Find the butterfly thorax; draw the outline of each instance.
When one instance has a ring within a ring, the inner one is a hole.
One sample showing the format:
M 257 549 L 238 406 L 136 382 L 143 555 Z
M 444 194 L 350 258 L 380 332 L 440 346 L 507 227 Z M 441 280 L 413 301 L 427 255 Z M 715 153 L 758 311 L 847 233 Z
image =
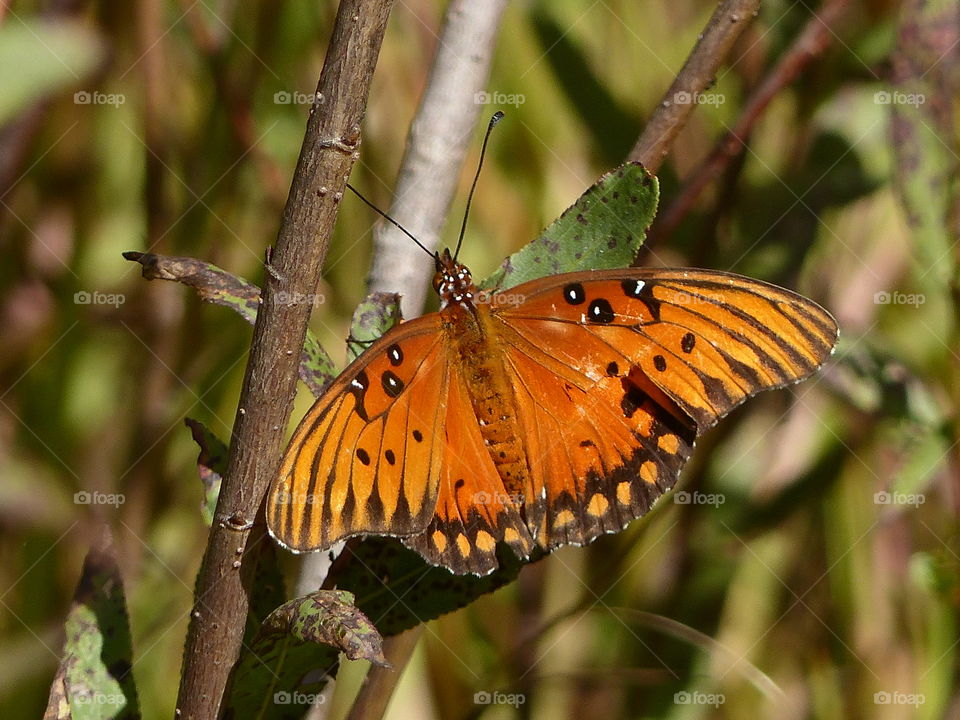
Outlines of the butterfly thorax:
M 436 268 L 433 285 L 441 300 L 440 306 L 441 310 L 452 304 L 458 304 L 468 307 L 473 307 L 477 291 L 468 268 L 455 260 L 447 248 L 442 253 L 435 256 Z

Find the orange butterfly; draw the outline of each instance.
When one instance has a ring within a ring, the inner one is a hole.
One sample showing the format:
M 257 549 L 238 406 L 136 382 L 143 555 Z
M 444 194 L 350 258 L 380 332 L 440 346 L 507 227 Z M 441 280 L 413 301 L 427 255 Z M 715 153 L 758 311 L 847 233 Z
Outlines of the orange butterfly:
M 546 551 L 567 544 L 585 544 L 604 533 L 620 531 L 674 485 L 698 435 L 747 398 L 764 389 L 784 387 L 812 375 L 830 355 L 839 333 L 835 320 L 817 304 L 788 290 L 733 274 L 693 269 L 619 269 L 558 274 L 523 283 L 502 294 L 480 295 L 468 270 L 447 251 L 436 255 L 435 288 L 441 299 L 441 310 L 395 326 L 350 365 L 307 413 L 292 439 L 268 498 L 267 519 L 272 536 L 292 551 L 317 551 L 351 535 L 395 535 L 429 562 L 457 573 L 485 574 L 497 568 L 496 548 L 503 542 L 524 560 L 538 547 Z

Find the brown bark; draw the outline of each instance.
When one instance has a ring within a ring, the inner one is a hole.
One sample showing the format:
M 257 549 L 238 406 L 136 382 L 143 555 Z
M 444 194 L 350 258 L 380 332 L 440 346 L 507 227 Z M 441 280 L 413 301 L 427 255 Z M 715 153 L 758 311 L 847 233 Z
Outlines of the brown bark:
M 262 297 L 234 426 L 227 469 L 200 574 L 186 647 L 177 711 L 180 718 L 209 719 L 218 716 L 231 671 L 239 653 L 248 610 L 250 584 L 255 575 L 259 544 L 269 541 L 259 511 L 269 483 L 276 472 L 296 388 L 298 364 L 311 304 L 278 303 L 277 295 L 309 296 L 317 292 L 321 268 L 348 175 L 354 161 L 371 81 L 393 0 L 344 0 L 340 4 L 298 162 L 283 215 L 275 248 L 269 258 Z

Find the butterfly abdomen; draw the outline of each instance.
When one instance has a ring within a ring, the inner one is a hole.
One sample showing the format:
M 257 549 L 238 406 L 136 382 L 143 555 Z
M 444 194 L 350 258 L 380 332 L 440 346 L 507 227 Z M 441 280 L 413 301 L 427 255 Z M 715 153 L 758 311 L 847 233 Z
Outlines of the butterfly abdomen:
M 501 345 L 497 335 L 498 329 L 491 321 L 488 305 L 480 304 L 470 309 L 450 307 L 446 311 L 450 320 L 451 335 L 457 344 L 457 353 L 470 402 L 486 448 L 501 480 L 507 497 L 516 504 L 522 504 L 524 491 L 528 486 L 529 466 L 521 439 L 523 435 L 514 409 L 516 405 L 512 386 L 508 379 L 502 353 L 496 349 Z

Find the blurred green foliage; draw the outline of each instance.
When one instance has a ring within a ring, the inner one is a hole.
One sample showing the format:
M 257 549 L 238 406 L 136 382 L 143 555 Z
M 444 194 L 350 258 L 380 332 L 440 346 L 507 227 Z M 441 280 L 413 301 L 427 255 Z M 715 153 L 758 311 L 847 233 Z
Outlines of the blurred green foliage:
M 798 289 L 834 312 L 842 328 L 842 342 L 829 368 L 805 384 L 754 399 L 702 439 L 679 485 L 695 502 L 664 501 L 645 519 L 584 549 L 566 548 L 524 570 L 517 582 L 431 624 L 388 712 L 390 718 L 545 717 L 947 717 L 959 707 L 957 646 L 960 593 L 957 312 L 958 162 L 957 4 L 855 0 L 826 54 L 774 99 L 736 160 L 672 235 L 649 247 L 649 262 L 737 271 Z M 17 4 L 0 12 L 0 121 L 0 308 L 3 342 L 0 346 L 0 717 L 34 717 L 42 710 L 62 648 L 65 621 L 86 554 L 104 521 L 112 526 L 127 594 L 140 703 L 146 718 L 171 716 L 193 586 L 206 535 L 193 441 L 182 419 L 194 416 L 222 438 L 229 437 L 250 336 L 246 323 L 171 283 L 146 282 L 120 252 L 138 250 L 200 258 L 260 285 L 264 247 L 273 240 L 297 153 L 335 9 L 334 3 L 142 3 Z M 517 97 L 494 137 L 462 258 L 484 278 L 625 155 L 713 11 L 713 3 L 552 3 L 541 0 L 508 6 L 488 90 Z M 352 182 L 384 208 L 435 47 L 443 4 L 418 0 L 397 5 L 383 47 Z M 724 100 L 699 106 L 660 173 L 662 208 L 741 110 L 745 99 L 810 18 L 809 6 L 769 1 L 736 46 L 710 92 Z M 370 258 L 371 212 L 347 200 L 338 221 L 312 329 L 338 363 Z M 346 661 L 329 711 L 342 718 L 367 664 Z M 523 694 L 519 707 L 475 704 L 475 692 Z M 303 387 L 293 421 L 306 411 L 312 395 Z M 457 203 L 447 236 L 460 227 Z

